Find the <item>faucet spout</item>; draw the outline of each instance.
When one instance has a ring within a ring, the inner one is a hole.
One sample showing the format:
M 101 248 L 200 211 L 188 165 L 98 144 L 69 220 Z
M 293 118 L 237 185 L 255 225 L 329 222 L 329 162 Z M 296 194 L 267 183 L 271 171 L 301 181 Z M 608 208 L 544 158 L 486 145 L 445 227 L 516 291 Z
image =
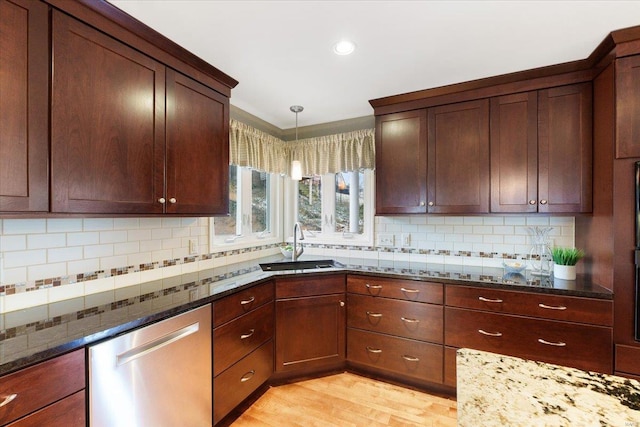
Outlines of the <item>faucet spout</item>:
M 298 250 L 298 240 L 300 241 L 304 240 L 304 234 L 299 222 L 295 222 L 293 232 L 293 250 L 292 259 L 294 262 L 303 254 L 304 250 L 302 243 L 299 244 L 300 248 Z M 298 231 L 300 236 L 298 239 Z

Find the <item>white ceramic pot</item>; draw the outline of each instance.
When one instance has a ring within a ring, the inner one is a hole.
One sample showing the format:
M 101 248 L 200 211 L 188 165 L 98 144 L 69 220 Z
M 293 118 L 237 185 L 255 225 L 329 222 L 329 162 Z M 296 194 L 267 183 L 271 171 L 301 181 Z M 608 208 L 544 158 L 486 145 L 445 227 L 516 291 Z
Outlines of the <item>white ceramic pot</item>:
M 559 265 L 555 264 L 553 268 L 555 278 L 566 280 L 576 280 L 576 265 Z

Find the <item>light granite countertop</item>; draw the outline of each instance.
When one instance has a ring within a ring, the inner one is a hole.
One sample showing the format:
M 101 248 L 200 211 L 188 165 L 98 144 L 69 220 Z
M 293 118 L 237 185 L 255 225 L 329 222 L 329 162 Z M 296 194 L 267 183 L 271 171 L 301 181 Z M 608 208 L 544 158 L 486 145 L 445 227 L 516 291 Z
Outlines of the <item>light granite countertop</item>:
M 521 426 L 525 427 L 546 426 L 588 427 L 593 426 L 640 427 L 640 381 L 571 368 L 470 349 L 458 349 L 457 354 L 457 406 L 459 427 Z

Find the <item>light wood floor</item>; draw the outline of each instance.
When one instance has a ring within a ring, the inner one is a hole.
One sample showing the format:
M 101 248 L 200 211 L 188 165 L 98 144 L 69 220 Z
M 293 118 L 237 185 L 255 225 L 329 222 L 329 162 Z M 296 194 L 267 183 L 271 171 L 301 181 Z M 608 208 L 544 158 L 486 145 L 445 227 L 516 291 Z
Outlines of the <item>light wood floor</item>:
M 340 374 L 273 387 L 258 399 L 231 427 L 242 427 L 271 426 L 275 427 L 292 426 L 334 426 L 338 427 L 361 426 L 365 427 L 388 426 L 456 426 L 457 405 L 455 399 L 436 396 L 363 377 L 349 373 Z

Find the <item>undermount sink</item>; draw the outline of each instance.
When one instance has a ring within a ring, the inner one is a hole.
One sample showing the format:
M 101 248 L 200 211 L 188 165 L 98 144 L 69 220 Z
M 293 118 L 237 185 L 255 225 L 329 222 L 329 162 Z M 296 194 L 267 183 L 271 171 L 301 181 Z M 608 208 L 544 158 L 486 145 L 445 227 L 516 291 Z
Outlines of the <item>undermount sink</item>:
M 283 271 L 292 270 L 315 269 L 328 268 L 343 267 L 345 266 L 336 261 L 324 259 L 322 260 L 314 260 L 292 261 L 276 262 L 259 264 L 263 271 Z

